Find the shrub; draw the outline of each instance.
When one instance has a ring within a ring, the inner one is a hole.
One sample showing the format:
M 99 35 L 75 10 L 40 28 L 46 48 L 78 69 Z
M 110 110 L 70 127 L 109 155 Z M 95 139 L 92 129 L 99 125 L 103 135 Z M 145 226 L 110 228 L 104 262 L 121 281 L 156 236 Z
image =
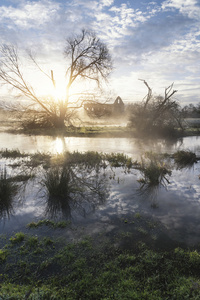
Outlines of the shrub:
M 147 136 L 151 135 L 156 136 L 172 137 L 177 135 L 177 129 L 180 128 L 183 130 L 183 120 L 181 110 L 179 104 L 171 97 L 178 91 L 172 90 L 173 84 L 165 89 L 164 97 L 160 96 L 155 97 L 152 93 L 152 89 L 151 89 L 146 81 L 142 80 L 148 89 L 148 93 L 142 102 L 134 104 L 131 109 L 129 121 L 129 126 L 135 128 L 138 134 L 143 136 Z

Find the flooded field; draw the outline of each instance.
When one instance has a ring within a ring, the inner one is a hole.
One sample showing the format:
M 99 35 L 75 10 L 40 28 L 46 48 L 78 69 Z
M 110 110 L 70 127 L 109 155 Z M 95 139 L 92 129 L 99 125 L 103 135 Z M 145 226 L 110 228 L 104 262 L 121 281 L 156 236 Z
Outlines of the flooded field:
M 69 240 L 79 239 L 82 235 L 92 235 L 104 232 L 109 235 L 113 235 L 119 231 L 128 232 L 135 231 L 140 232 L 146 236 L 150 232 L 151 242 L 156 244 L 161 243 L 169 244 L 174 242 L 191 246 L 200 244 L 200 231 L 200 183 L 199 179 L 200 171 L 200 163 L 198 162 L 189 168 L 179 169 L 172 163 L 171 173 L 165 186 L 161 185 L 150 189 L 142 190 L 141 185 L 138 181 L 143 174 L 134 166 L 129 169 L 123 167 L 110 165 L 89 171 L 85 169 L 75 169 L 80 185 L 80 189 L 83 193 L 74 193 L 72 199 L 63 207 L 54 202 L 49 202 L 43 183 L 46 172 L 45 162 L 34 167 L 26 164 L 34 153 L 43 152 L 53 155 L 62 153 L 66 151 L 72 152 L 77 151 L 81 152 L 94 151 L 105 153 L 122 153 L 129 156 L 134 160 L 140 160 L 145 151 L 151 151 L 159 153 L 173 153 L 179 150 L 190 150 L 200 156 L 200 137 L 188 137 L 174 141 L 167 142 L 162 140 L 150 141 L 144 141 L 134 138 L 87 138 L 35 136 L 15 135 L 0 132 L 1 149 L 18 149 L 31 155 L 18 158 L 1 158 L 1 170 L 6 166 L 8 175 L 12 177 L 19 175 L 34 175 L 26 181 L 17 182 L 20 187 L 9 208 L 1 213 L 0 232 L 8 234 L 20 231 L 28 231 L 26 224 L 44 219 L 61 220 L 68 220 L 70 225 L 61 233 Z M 155 226 L 137 227 L 137 220 L 144 217 L 152 222 L 158 221 L 159 227 Z M 43 227 L 38 234 L 46 234 L 49 228 Z M 92 183 L 95 189 L 87 189 Z M 53 233 L 59 235 L 59 229 Z

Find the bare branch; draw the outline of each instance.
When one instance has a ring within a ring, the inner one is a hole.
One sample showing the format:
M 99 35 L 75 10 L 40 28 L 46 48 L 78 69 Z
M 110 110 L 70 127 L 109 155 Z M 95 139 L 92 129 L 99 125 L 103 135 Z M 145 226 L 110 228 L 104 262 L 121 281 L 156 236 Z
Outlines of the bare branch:
M 64 53 L 68 58 L 70 55 L 71 62 L 70 66 L 67 71 L 67 73 L 69 76 L 69 86 L 79 77 L 86 79 L 95 80 L 99 85 L 100 79 L 99 81 L 99 76 L 105 80 L 111 72 L 112 68 L 112 62 L 107 47 L 102 43 L 99 40 L 94 34 L 94 33 L 86 31 L 87 30 L 82 30 L 82 34 L 73 39 L 67 40 L 67 45 Z
M 151 89 L 146 81 L 142 79 L 139 79 L 141 82 L 142 80 L 147 87 L 148 89 L 148 94 L 145 96 L 146 100 L 144 106 L 144 110 L 145 110 L 148 104 L 152 97 L 152 89 Z

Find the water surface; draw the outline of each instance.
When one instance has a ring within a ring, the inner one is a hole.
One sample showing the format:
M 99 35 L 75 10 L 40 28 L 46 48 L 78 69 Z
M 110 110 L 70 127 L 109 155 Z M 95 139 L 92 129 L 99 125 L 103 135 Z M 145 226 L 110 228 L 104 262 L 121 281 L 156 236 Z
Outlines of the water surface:
M 123 153 L 133 157 L 137 157 L 141 155 L 144 151 L 164 152 L 171 153 L 181 149 L 188 149 L 194 152 L 198 155 L 200 155 L 200 137 L 196 136 L 180 138 L 175 140 L 167 140 L 158 139 L 154 140 L 148 139 L 143 140 L 138 138 L 112 138 L 68 137 L 37 136 L 31 135 L 16 134 L 12 134 L 0 132 L 0 148 L 3 149 L 7 148 L 10 149 L 18 149 L 25 152 L 33 153 L 38 151 L 41 152 L 60 153 L 64 151 L 71 151 L 69 152 L 78 151 L 82 152 L 89 151 L 94 151 L 110 153 L 115 152 Z
M 107 177 L 102 188 L 105 192 L 105 198 L 102 202 L 98 199 L 95 201 L 87 199 L 81 200 L 78 205 L 71 205 L 65 212 L 65 218 L 71 220 L 72 225 L 60 233 L 71 239 L 86 234 L 95 234 L 103 231 L 109 233 L 119 230 L 124 220 L 133 221 L 136 213 L 158 220 L 167 231 L 168 236 L 170 240 L 180 242 L 190 246 L 200 244 L 200 183 L 199 179 L 200 171 L 200 163 L 196 163 L 192 168 L 178 170 L 173 168 L 171 177 L 169 179 L 170 183 L 165 188 L 161 186 L 153 192 L 144 194 L 140 193 L 140 185 L 137 180 L 142 176 L 138 170 L 132 169 L 130 173 L 126 173 L 120 168 L 108 171 Z M 159 140 L 155 141 L 149 140 L 144 141 L 136 138 L 96 138 L 60 137 L 14 135 L 0 132 L 1 148 L 15 149 L 17 148 L 21 151 L 32 153 L 39 151 L 41 152 L 60 153 L 63 151 L 95 151 L 111 153 L 116 152 L 127 154 L 135 159 L 139 159 L 141 154 L 146 151 L 163 152 L 172 153 L 180 149 L 191 150 L 200 156 L 200 137 L 188 137 L 174 141 L 167 141 Z M 39 176 L 22 187 L 23 191 L 16 196 L 9 218 L 2 218 L 0 224 L 0 229 L 1 233 L 8 233 L 27 230 L 26 225 L 31 222 L 50 217 L 47 200 L 41 188 L 41 178 Z M 9 161 L 1 159 L 1 164 L 9 164 Z M 11 167 L 10 170 L 13 174 L 18 171 Z

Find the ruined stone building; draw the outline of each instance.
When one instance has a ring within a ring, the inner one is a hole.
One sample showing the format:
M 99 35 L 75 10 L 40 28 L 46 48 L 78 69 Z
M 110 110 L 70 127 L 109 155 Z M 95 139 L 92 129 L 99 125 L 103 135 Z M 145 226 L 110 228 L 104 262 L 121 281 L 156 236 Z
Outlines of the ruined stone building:
M 84 108 L 89 117 L 103 117 L 110 116 L 112 115 L 113 117 L 124 113 L 124 104 L 121 98 L 121 97 L 118 96 L 114 102 L 113 104 L 109 104 L 105 103 L 106 104 L 98 103 L 86 103 L 84 106 Z

